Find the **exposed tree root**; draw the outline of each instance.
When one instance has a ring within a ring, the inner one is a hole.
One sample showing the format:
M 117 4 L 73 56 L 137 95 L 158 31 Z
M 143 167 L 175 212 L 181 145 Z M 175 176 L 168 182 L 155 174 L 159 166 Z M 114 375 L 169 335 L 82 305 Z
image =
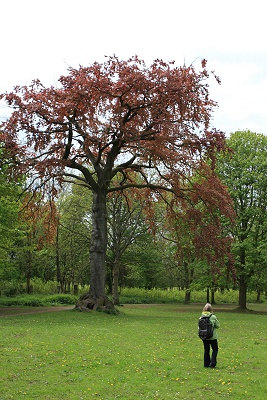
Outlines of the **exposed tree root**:
M 86 294 L 79 299 L 75 307 L 75 310 L 82 311 L 86 311 L 86 312 L 94 310 L 100 310 L 105 311 L 109 310 L 110 311 L 115 310 L 114 305 L 110 299 L 106 296 L 100 296 L 97 298 L 89 294 Z

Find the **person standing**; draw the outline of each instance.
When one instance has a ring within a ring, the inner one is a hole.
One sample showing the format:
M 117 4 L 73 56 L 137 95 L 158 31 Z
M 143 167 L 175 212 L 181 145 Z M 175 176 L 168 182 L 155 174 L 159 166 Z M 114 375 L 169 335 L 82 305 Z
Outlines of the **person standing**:
M 211 304 L 207 303 L 204 307 L 203 309 L 202 316 L 210 317 L 210 321 L 212 325 L 213 329 L 213 336 L 209 339 L 203 339 L 204 351 L 204 367 L 208 367 L 215 368 L 217 363 L 218 345 L 218 339 L 217 330 L 220 326 L 220 324 L 217 318 L 213 313 L 212 307 Z M 210 357 L 210 351 L 212 348 L 212 353 Z

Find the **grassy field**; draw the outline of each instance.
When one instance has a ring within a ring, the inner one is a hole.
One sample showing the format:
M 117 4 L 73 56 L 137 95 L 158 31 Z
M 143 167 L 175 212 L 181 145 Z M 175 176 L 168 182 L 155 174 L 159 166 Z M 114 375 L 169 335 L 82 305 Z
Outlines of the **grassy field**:
M 250 399 L 262 400 L 267 398 L 267 386 L 266 382 L 267 368 L 266 360 L 267 346 L 266 314 L 260 312 L 267 311 L 266 303 L 255 305 L 247 305 L 260 313 L 239 313 L 234 311 L 234 306 L 220 305 L 215 306 L 214 310 L 220 322 L 218 364 L 216 369 L 204 369 L 203 364 L 203 346 L 197 335 L 197 320 L 201 311 L 201 305 L 164 304 L 160 305 L 126 305 L 120 308 L 120 315 L 110 315 L 96 312 L 80 313 L 70 310 L 46 313 L 0 317 L 0 399 L 36 399 L 40 400 L 79 399 L 123 399 L 127 400 L 146 399 L 202 399 L 210 400 L 215 398 Z

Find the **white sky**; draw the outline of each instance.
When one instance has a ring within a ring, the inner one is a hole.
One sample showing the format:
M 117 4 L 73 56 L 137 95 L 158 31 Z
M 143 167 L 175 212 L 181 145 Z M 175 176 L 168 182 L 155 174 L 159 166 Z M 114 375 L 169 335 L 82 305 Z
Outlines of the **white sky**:
M 161 58 L 167 61 L 176 60 L 178 64 L 191 64 L 196 58 L 204 58 L 208 60 L 208 68 L 215 71 L 222 81 L 220 86 L 211 79 L 211 98 L 219 102 L 219 106 L 214 115 L 213 125 L 229 134 L 239 129 L 249 129 L 255 132 L 267 134 L 267 24 L 265 0 L 131 0 L 1 0 L 0 28 L 1 38 L 0 81 L 0 92 L 9 91 L 16 85 L 29 84 L 32 79 L 38 78 L 47 85 L 55 84 L 60 75 L 66 74 L 68 66 L 76 67 L 97 61 L 104 62 L 104 56 L 116 54 L 119 58 L 124 59 L 136 54 L 149 64 L 153 59 Z M 9 111 L 1 104 L 0 109 L 0 118 L 5 117 Z

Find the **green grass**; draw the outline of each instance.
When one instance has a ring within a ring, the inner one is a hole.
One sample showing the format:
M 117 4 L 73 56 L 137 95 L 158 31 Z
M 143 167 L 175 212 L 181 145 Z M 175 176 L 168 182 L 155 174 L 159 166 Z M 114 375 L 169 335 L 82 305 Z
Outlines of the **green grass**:
M 202 399 L 210 400 L 215 398 L 250 399 L 262 400 L 267 398 L 266 376 L 267 372 L 266 357 L 267 351 L 266 314 L 235 313 L 232 306 L 215 306 L 215 312 L 220 322 L 218 366 L 216 369 L 203 369 L 203 346 L 197 335 L 197 321 L 202 307 L 198 305 L 167 304 L 169 305 L 128 305 L 121 307 L 119 316 L 95 312 L 81 313 L 73 311 L 60 311 L 53 313 L 23 315 L 0 318 L 0 399 L 36 399 L 40 400 L 93 399 L 111 400 L 118 399 L 132 400 L 141 399 Z M 267 304 L 248 305 L 260 311 L 267 311 Z

